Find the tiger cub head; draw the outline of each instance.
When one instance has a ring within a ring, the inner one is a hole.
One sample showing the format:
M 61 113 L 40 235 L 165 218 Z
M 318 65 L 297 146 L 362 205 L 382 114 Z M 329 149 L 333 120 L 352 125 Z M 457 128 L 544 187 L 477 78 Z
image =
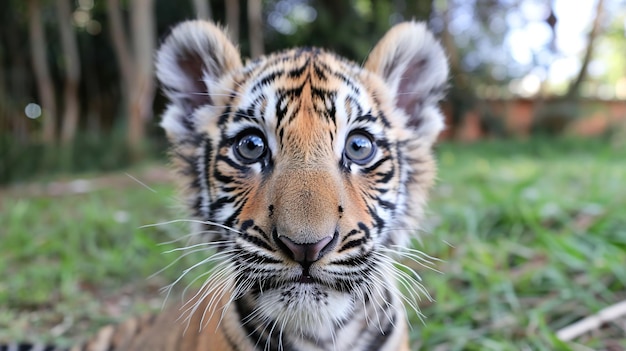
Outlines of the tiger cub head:
M 239 52 L 219 27 L 204 21 L 189 21 L 176 26 L 157 53 L 157 76 L 170 103 L 161 121 L 171 144 L 172 157 L 190 213 L 201 225 L 206 245 L 216 249 L 212 257 L 220 260 L 206 289 L 229 295 L 229 302 L 238 304 L 238 311 L 252 318 L 276 320 L 295 329 L 328 328 L 341 323 L 368 304 L 389 308 L 397 308 L 396 272 L 393 258 L 419 230 L 425 201 L 437 170 L 430 149 L 444 125 L 438 103 L 444 94 L 448 73 L 446 57 L 439 43 L 422 23 L 409 22 L 396 25 L 377 43 L 363 67 L 319 48 L 295 48 L 242 63 Z

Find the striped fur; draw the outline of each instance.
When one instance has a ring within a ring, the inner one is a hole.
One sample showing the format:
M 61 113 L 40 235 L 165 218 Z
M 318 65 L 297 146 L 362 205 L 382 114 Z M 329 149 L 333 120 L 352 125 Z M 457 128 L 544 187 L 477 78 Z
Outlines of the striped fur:
M 129 332 L 127 327 L 109 331 L 105 340 L 118 340 L 115 345 L 103 344 L 107 350 L 409 350 L 404 299 L 396 285 L 404 284 L 412 297 L 419 288 L 394 266 L 395 259 L 419 228 L 425 202 L 437 170 L 430 150 L 444 123 L 437 103 L 443 96 L 448 70 L 443 49 L 421 23 L 410 22 L 397 25 L 377 44 L 363 67 L 318 48 L 300 48 L 280 52 L 243 64 L 237 50 L 219 28 L 208 22 L 190 21 L 176 26 L 157 54 L 157 75 L 171 103 L 161 120 L 172 146 L 172 161 L 178 175 L 181 191 L 202 236 L 200 240 L 213 253 L 199 269 L 212 269 L 212 274 L 198 294 L 181 307 L 177 306 L 155 318 L 145 320 Z M 367 158 L 358 153 L 371 147 L 372 153 Z M 182 312 L 187 323 L 175 322 Z M 128 335 L 112 337 L 124 329 Z M 358 143 L 349 140 L 356 135 Z

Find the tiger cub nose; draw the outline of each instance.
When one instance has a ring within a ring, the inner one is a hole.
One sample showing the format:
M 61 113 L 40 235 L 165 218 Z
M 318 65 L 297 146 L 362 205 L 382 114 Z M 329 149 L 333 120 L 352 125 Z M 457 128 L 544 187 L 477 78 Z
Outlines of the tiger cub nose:
M 334 237 L 328 236 L 315 243 L 297 243 L 285 236 L 279 236 L 278 238 L 283 245 L 279 245 L 281 249 L 293 258 L 297 262 L 301 264 L 308 264 L 317 261 L 333 248 L 337 234 Z

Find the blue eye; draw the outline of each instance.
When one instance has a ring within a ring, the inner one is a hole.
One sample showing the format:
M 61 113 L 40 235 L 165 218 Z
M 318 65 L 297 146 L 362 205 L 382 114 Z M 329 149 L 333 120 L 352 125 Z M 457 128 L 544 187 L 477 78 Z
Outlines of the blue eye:
M 344 152 L 345 157 L 356 164 L 363 165 L 367 163 L 372 159 L 374 155 L 376 150 L 376 146 L 370 135 L 362 132 L 356 132 L 349 135 L 346 141 Z
M 252 163 L 256 162 L 260 160 L 266 155 L 267 149 L 266 143 L 263 137 L 255 133 L 248 133 L 240 137 L 234 145 L 235 154 L 239 157 L 242 162 L 247 163 Z

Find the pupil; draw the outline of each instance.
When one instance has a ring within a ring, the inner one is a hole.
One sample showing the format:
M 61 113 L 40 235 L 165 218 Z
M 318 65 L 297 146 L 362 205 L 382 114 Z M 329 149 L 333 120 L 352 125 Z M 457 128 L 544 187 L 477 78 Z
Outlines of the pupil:
M 250 138 L 247 143 L 247 145 L 248 149 L 252 151 L 256 148 L 260 146 L 257 138 Z
M 352 145 L 353 150 L 358 153 L 362 151 L 365 147 L 366 149 L 368 145 L 367 141 L 362 138 L 358 139 L 354 139 Z

